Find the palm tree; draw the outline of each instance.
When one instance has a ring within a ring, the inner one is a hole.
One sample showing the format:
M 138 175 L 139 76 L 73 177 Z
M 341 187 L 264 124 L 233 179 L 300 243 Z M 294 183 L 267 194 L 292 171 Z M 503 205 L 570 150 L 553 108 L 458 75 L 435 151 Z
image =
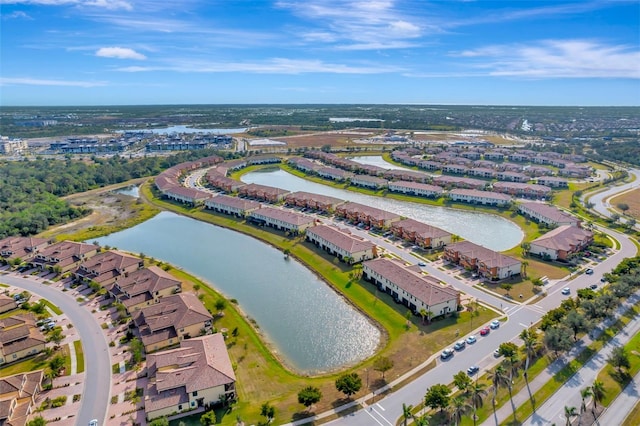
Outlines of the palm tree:
M 418 417 L 414 417 L 414 424 L 417 426 L 429 426 L 430 418 L 431 420 L 431 415 L 430 415 L 426 413 Z
M 413 417 L 412 412 L 413 406 L 411 405 L 407 405 L 403 403 L 403 412 L 404 426 L 407 426 L 408 424 L 409 419 Z
M 572 407 L 566 406 L 564 408 L 564 413 L 566 420 L 566 426 L 570 426 L 571 424 L 571 420 L 572 418 L 577 416 L 576 407 Z
M 471 407 L 463 397 L 458 396 L 453 398 L 449 407 L 449 413 L 451 418 L 456 426 L 461 422 L 462 416 L 468 412 Z
M 580 412 L 580 416 L 585 410 L 586 412 L 586 399 L 593 395 L 593 393 L 590 387 L 586 387 L 581 390 L 581 396 L 582 402 Z
M 483 403 L 483 397 L 487 395 L 487 390 L 485 389 L 486 385 L 482 383 L 478 383 L 477 380 L 469 389 L 468 394 L 469 392 L 470 397 L 473 407 L 473 412 L 474 412 L 473 416 L 474 426 L 476 425 L 477 419 L 476 412 L 478 407 L 482 407 Z
M 422 323 L 424 326 L 425 318 L 427 315 L 427 310 L 423 308 L 421 308 L 419 312 L 419 314 L 422 318 Z
M 491 380 L 493 392 L 492 402 L 495 411 L 496 398 L 500 386 L 510 384 L 508 376 L 506 371 L 500 363 L 493 372 L 489 372 L 489 379 Z
M 529 262 L 525 260 L 524 259 L 521 263 L 521 275 L 526 278 L 527 276 L 527 267 L 529 266 Z
M 595 413 L 597 402 L 601 402 L 606 394 L 606 390 L 602 381 L 595 380 L 591 387 L 594 404 L 592 408 L 592 412 L 595 418 Z

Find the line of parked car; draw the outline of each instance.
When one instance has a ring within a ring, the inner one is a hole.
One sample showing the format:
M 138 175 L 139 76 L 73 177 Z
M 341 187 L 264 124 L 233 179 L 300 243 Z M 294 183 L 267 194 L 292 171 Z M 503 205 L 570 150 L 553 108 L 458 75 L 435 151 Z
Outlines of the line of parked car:
M 474 335 L 469 335 L 466 339 L 460 340 L 455 343 L 452 348 L 448 348 L 444 349 L 440 356 L 441 360 L 446 360 L 450 358 L 454 355 L 456 351 L 461 351 L 465 349 L 467 345 L 471 345 L 477 342 L 477 337 Z M 488 335 L 491 331 L 500 328 L 500 321 L 494 320 L 487 326 L 483 327 L 480 331 L 480 335 L 484 336 Z M 467 372 L 470 376 L 476 374 L 479 370 L 479 366 L 473 365 L 467 369 Z

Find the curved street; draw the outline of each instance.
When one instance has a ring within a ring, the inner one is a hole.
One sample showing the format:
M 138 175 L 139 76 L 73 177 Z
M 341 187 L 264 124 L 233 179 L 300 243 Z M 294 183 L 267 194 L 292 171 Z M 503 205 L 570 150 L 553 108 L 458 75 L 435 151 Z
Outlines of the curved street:
M 32 277 L 26 278 L 10 273 L 0 277 L 2 282 L 28 291 L 50 301 L 61 309 L 73 325 L 81 339 L 83 348 L 86 374 L 79 411 L 75 419 L 75 425 L 87 425 L 93 419 L 98 419 L 98 425 L 104 424 L 111 393 L 111 365 L 108 344 L 101 328 L 88 310 L 80 306 L 70 293 L 65 293 L 54 287 L 55 283 L 48 285 L 42 283 L 41 279 Z
M 584 205 L 587 201 L 593 203 L 593 209 L 599 214 L 607 218 L 611 217 L 612 213 L 610 210 L 611 205 L 608 201 L 614 196 L 640 187 L 640 169 L 627 169 L 628 173 L 634 176 L 634 180 L 632 182 L 610 187 L 604 191 L 593 194 L 584 194 L 581 198 Z M 640 226 L 636 225 L 636 229 L 640 229 Z M 622 217 L 621 221 L 626 221 Z

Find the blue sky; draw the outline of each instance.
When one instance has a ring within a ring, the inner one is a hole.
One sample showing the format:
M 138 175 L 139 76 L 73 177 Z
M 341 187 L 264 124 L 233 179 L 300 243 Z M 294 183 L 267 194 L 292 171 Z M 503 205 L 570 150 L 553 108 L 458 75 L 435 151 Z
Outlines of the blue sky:
M 147 0 L 0 0 L 0 105 L 44 105 L 209 104 L 277 103 L 368 103 L 534 105 L 640 105 L 640 4 L 639 0 L 521 1 L 422 1 L 380 0 L 358 1 L 306 0 L 257 1 L 193 0 L 165 1 Z

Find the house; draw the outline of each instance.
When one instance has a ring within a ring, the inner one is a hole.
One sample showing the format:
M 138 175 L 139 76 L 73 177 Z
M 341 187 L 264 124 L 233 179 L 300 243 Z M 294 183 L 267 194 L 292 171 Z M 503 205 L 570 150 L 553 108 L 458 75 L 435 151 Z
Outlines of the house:
M 426 184 L 417 182 L 405 181 L 394 181 L 389 183 L 388 189 L 393 192 L 398 192 L 411 195 L 429 197 L 435 198 L 440 197 L 443 193 L 443 188 L 439 186 Z
M 522 173 L 510 171 L 501 171 L 497 173 L 497 179 L 503 181 L 517 182 L 524 183 L 530 180 L 530 177 Z
M 430 248 L 442 247 L 451 243 L 451 233 L 441 229 L 418 221 L 413 219 L 405 219 L 391 224 L 391 230 L 394 235 L 404 240 L 421 247 Z
M 393 297 L 395 301 L 408 307 L 414 314 L 419 315 L 421 311 L 427 312 L 428 319 L 456 312 L 460 303 L 460 292 L 450 286 L 441 284 L 438 280 L 430 276 L 423 275 L 418 266 L 408 267 L 398 261 L 385 258 L 377 258 L 363 263 L 363 278 L 375 284 L 379 290 L 387 293 Z
M 487 179 L 492 179 L 496 178 L 497 174 L 497 173 L 494 169 L 482 167 L 475 167 L 477 168 L 470 169 L 468 173 L 470 176 L 474 176 Z
M 42 249 L 49 245 L 49 241 L 45 238 L 27 237 L 20 237 L 10 236 L 0 240 L 0 253 L 1 261 L 5 262 L 17 260 L 28 261 L 38 253 Z
M 546 199 L 551 195 L 552 189 L 546 186 L 536 184 L 532 184 L 513 182 L 495 182 L 492 186 L 493 191 L 512 195 L 513 196 L 525 197 L 537 199 Z
M 99 246 L 92 244 L 88 244 L 69 241 L 62 241 L 48 246 L 40 251 L 30 262 L 32 266 L 43 269 L 57 270 L 62 273 L 75 269 L 83 262 L 89 259 L 98 253 Z
M 132 313 L 133 322 L 138 328 L 141 340 L 145 348 L 145 352 L 150 353 L 177 344 L 182 340 L 208 333 L 211 329 L 212 323 L 212 317 L 202 303 L 193 293 L 179 293 L 163 297 L 155 304 L 144 307 Z
M 301 191 L 297 192 L 291 193 L 285 197 L 285 204 L 289 206 L 301 207 L 328 213 L 333 212 L 337 206 L 345 202 L 344 200 L 338 198 L 317 194 Z
M 38 395 L 41 390 L 41 383 L 44 376 L 44 370 L 38 370 L 26 373 L 21 373 L 10 376 L 0 377 L 0 425 L 7 426 L 26 426 L 29 415 L 35 412 L 38 408 L 36 404 L 36 400 Z
M 247 160 L 239 159 L 237 160 L 231 160 L 224 163 L 224 165 L 229 171 L 233 171 L 240 170 L 248 166 Z
M 190 204 L 194 206 L 202 205 L 207 199 L 211 197 L 211 194 L 207 192 L 193 188 L 188 188 L 180 185 L 176 185 L 165 189 L 163 192 L 164 196 L 171 200 L 175 200 L 184 204 Z
M 555 227 L 564 225 L 579 226 L 580 220 L 573 216 L 560 210 L 554 206 L 542 203 L 529 202 L 519 204 L 518 211 L 524 216 L 529 218 L 538 223 L 543 223 L 551 227 Z
M 542 176 L 549 176 L 553 173 L 552 170 L 546 167 L 536 166 L 528 166 L 524 171 L 524 173 L 528 175 L 533 177 Z M 550 186 L 552 185 L 547 185 Z
M 353 173 L 333 167 L 322 167 L 317 170 L 318 176 L 328 179 L 341 182 L 351 178 L 353 176 Z
M 316 173 L 318 169 L 319 169 L 323 166 L 313 161 L 306 158 L 300 157 L 292 157 L 286 162 L 290 165 L 297 169 L 302 171 L 306 173 Z
M 553 176 L 542 176 L 537 179 L 538 184 L 553 188 L 568 188 L 568 181 L 562 178 Z
M 212 173 L 211 171 L 207 173 L 206 178 L 208 183 L 215 188 L 222 190 L 228 193 L 236 192 L 242 187 L 246 185 L 246 184 L 237 180 L 229 178 L 224 175 L 216 173 Z M 211 170 L 217 170 L 216 168 Z
M 130 273 L 126 276 L 120 277 L 113 283 L 105 287 L 111 296 L 124 305 L 129 313 L 136 311 L 144 307 L 157 303 L 164 297 L 181 292 L 182 285 L 180 281 L 164 270 L 154 265 L 147 268 L 139 269 Z
M 285 196 L 290 193 L 290 191 L 274 187 L 252 183 L 239 187 L 238 194 L 240 196 L 251 198 L 270 203 L 277 203 L 284 200 Z
M 262 156 L 256 156 L 248 157 L 246 161 L 248 165 L 253 165 L 272 164 L 281 163 L 282 159 L 281 158 L 277 156 L 264 155 Z
M 305 231 L 309 227 L 315 225 L 315 218 L 307 215 L 297 213 L 292 211 L 269 207 L 262 207 L 249 213 L 249 220 L 261 226 L 268 226 L 275 229 L 298 234 Z
M 351 202 L 347 202 L 338 206 L 335 211 L 336 216 L 346 218 L 348 221 L 361 223 L 380 229 L 386 229 L 390 227 L 392 223 L 401 219 L 400 215 L 358 203 Z
M 252 212 L 260 208 L 261 204 L 258 202 L 241 198 L 224 195 L 218 195 L 213 197 L 212 197 L 205 201 L 205 208 L 212 210 L 216 212 L 223 213 L 230 215 L 235 215 L 236 217 L 243 218 Z
M 16 315 L 11 317 L 7 317 L 0 320 L 0 365 L 11 363 L 39 353 L 45 349 L 46 339 L 42 334 L 35 326 L 35 322 L 33 318 L 29 313 L 25 315 Z
M 11 311 L 12 310 L 17 308 L 17 304 L 14 298 L 7 295 L 3 293 L 0 293 L 0 314 Z
M 144 262 L 141 258 L 114 250 L 110 250 L 98 254 L 80 264 L 79 268 L 73 273 L 76 280 L 88 283 L 93 281 L 103 286 L 113 283 L 120 277 L 144 267 Z
M 540 256 L 545 259 L 556 260 L 567 260 L 570 255 L 580 252 L 587 248 L 593 241 L 593 233 L 589 231 L 576 226 L 567 225 L 563 225 L 548 232 L 532 241 L 531 240 L 529 253 Z
M 490 191 L 482 191 L 471 189 L 452 189 L 449 193 L 449 198 L 454 201 L 494 206 L 503 206 L 508 205 L 511 201 L 511 196 Z
M 430 175 L 422 172 L 410 170 L 405 170 L 393 169 L 385 172 L 383 176 L 385 179 L 397 181 L 405 181 L 418 182 L 422 183 L 431 182 L 432 178 Z
M 459 188 L 476 189 L 480 190 L 485 188 L 488 184 L 487 181 L 476 179 L 471 178 L 448 176 L 442 175 L 434 178 L 433 180 L 433 184 L 446 188 Z
M 203 336 L 181 341 L 180 347 L 148 355 L 146 360 L 148 376 L 148 382 L 144 390 L 144 407 L 147 420 L 182 413 L 187 415 L 189 411 L 199 408 L 207 408 L 224 400 L 235 400 L 235 375 L 222 334 L 217 333 L 212 335 Z
M 448 261 L 461 266 L 468 270 L 476 272 L 483 276 L 492 280 L 498 280 L 508 278 L 521 273 L 521 262 L 514 258 L 502 254 L 468 241 L 462 241 L 445 247 L 443 258 Z
M 453 164 L 447 164 L 442 167 L 442 171 L 446 173 L 461 174 L 465 174 L 469 171 L 469 167 L 465 165 Z
M 306 240 L 314 244 L 318 247 L 346 262 L 352 264 L 377 257 L 377 250 L 375 245 L 370 241 L 351 234 L 348 230 L 328 225 L 318 225 L 306 229 Z
M 431 171 L 441 170 L 442 166 L 442 163 L 434 161 L 428 160 L 422 160 L 418 162 L 418 166 L 419 168 Z
M 378 190 L 376 189 L 386 188 L 389 182 L 385 179 L 367 175 L 355 175 L 350 178 L 350 183 L 353 185 Z

